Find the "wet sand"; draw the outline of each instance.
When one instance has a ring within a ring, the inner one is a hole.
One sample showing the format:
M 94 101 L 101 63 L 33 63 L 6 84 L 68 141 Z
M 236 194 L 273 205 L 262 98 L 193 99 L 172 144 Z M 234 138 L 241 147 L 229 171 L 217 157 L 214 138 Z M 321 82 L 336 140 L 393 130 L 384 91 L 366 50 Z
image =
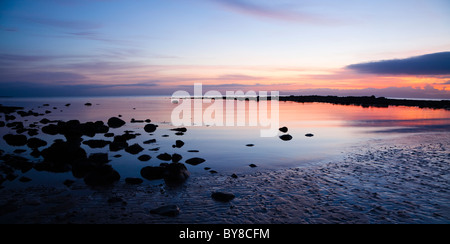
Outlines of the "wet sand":
M 337 162 L 328 162 L 297 168 L 284 169 L 275 171 L 260 170 L 234 178 L 220 173 L 200 176 L 193 174 L 182 186 L 171 188 L 162 183 L 158 184 L 127 185 L 122 179 L 110 188 L 92 188 L 77 180 L 70 188 L 63 185 L 51 187 L 39 186 L 20 189 L 0 189 L 0 223 L 82 223 L 169 224 L 174 223 L 197 224 L 278 224 L 287 223 L 291 224 L 366 223 L 374 224 L 395 223 L 441 223 L 450 224 L 450 136 L 448 132 L 443 133 L 426 133 L 405 135 L 394 140 L 371 140 L 364 144 L 349 149 L 345 154 L 345 159 Z M 149 213 L 153 209 L 169 205 L 177 205 L 181 212 L 175 217 L 167 217 Z M 222 191 L 233 193 L 236 197 L 229 203 L 217 202 L 211 198 L 211 192 Z

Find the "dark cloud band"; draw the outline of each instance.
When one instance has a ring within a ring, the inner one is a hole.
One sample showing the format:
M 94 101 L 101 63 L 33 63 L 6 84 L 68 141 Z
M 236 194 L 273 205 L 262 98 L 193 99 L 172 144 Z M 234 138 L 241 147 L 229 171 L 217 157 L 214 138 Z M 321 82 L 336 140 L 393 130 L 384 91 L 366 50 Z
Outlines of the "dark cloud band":
M 345 68 L 349 69 L 354 70 L 361 73 L 382 74 L 391 75 L 446 75 L 450 74 L 450 52 L 439 52 L 441 53 L 436 53 L 413 57 L 404 59 L 386 60 L 366 63 L 354 64 L 350 65 Z

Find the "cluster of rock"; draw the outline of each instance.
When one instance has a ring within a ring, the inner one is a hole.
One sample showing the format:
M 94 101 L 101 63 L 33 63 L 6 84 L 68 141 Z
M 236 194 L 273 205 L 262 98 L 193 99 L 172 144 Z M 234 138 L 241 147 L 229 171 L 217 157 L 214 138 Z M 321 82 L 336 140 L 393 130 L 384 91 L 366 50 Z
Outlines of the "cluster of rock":
M 45 118 L 38 122 L 33 123 L 27 129 L 22 122 L 15 122 L 14 112 L 20 116 L 38 116 L 45 115 L 30 111 L 26 113 L 21 107 L 5 107 L 0 105 L 0 113 L 4 113 L 8 124 L 0 120 L 0 127 L 8 127 L 17 132 L 3 135 L 3 140 L 12 147 L 21 147 L 26 146 L 32 149 L 31 156 L 41 159 L 36 162 L 32 162 L 26 158 L 11 154 L 7 154 L 0 150 L 0 185 L 6 180 L 14 180 L 17 176 L 14 171 L 19 170 L 24 173 L 34 168 L 38 171 L 59 172 L 72 172 L 74 177 L 83 179 L 86 184 L 92 186 L 109 186 L 120 180 L 120 174 L 111 166 L 108 153 L 94 153 L 89 155 L 82 146 L 85 145 L 91 148 L 97 149 L 109 147 L 109 152 L 117 152 L 122 150 L 136 156 L 146 149 L 137 143 L 129 145 L 128 142 L 141 134 L 128 131 L 120 135 L 110 134 L 110 129 L 120 128 L 127 123 L 119 117 L 109 118 L 106 124 L 102 121 L 81 123 L 77 120 L 63 121 L 51 121 Z M 145 179 L 149 180 L 164 179 L 167 185 L 175 186 L 183 183 L 190 175 L 185 165 L 181 163 L 182 155 L 161 153 L 157 158 L 168 163 L 162 163 L 156 167 L 146 166 L 141 171 L 141 176 Z M 28 132 L 29 136 L 39 135 L 39 129 L 48 136 L 62 136 L 66 139 L 57 139 L 48 147 L 47 141 L 34 137 L 29 138 L 23 133 Z M 147 123 L 142 129 L 147 133 L 153 133 L 159 127 L 148 120 L 140 120 L 132 119 L 130 123 Z M 199 158 L 186 159 L 186 164 L 197 165 L 206 160 Z M 129 184 L 140 184 L 144 181 L 140 178 L 126 178 L 125 182 Z M 85 141 L 85 137 L 92 138 L 101 133 L 105 138 L 112 138 L 112 140 L 90 139 Z M 185 128 L 173 128 L 177 135 L 183 135 L 188 130 Z M 185 142 L 177 139 L 172 148 L 182 148 Z M 144 154 L 139 156 L 138 160 L 145 162 L 151 159 L 150 155 Z M 150 144 L 156 143 L 156 139 L 151 139 L 143 143 Z M 25 152 L 28 150 L 18 149 L 14 152 Z M 93 106 L 89 102 L 86 106 Z M 50 106 L 44 103 L 44 107 Z M 29 180 L 23 178 L 24 182 Z M 154 148 L 149 151 L 156 151 Z M 67 103 L 66 107 L 71 106 Z

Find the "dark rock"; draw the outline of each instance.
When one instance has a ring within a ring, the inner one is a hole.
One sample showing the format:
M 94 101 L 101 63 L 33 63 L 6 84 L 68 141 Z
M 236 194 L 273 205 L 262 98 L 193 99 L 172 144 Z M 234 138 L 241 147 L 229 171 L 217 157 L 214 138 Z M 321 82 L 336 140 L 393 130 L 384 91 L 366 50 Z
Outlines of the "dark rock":
M 30 157 L 31 156 L 35 158 L 39 158 L 41 156 L 41 152 L 37 149 L 32 149 L 34 150 L 30 153 Z
M 110 141 L 100 140 L 87 140 L 89 141 L 84 141 L 83 144 L 86 145 L 87 145 L 91 148 L 103 148 L 112 143 Z
M 171 129 L 171 131 L 184 132 L 182 133 L 187 132 L 187 129 L 183 127 L 181 128 L 177 128 Z
M 108 138 L 114 137 L 116 135 L 113 133 L 105 133 L 104 136 Z
M 248 144 L 245 146 L 250 147 L 254 147 L 254 144 Z
M 144 183 L 142 182 L 144 181 L 140 178 L 129 178 L 131 177 L 127 178 L 126 177 L 125 181 L 127 184 L 136 185 Z
M 164 153 L 165 154 L 161 154 L 156 157 L 159 159 L 165 161 L 170 161 L 172 160 L 172 156 L 170 154 Z
M 47 142 L 41 139 L 37 138 L 30 138 L 27 142 L 27 146 L 30 148 L 35 149 L 41 147 L 47 146 Z
M 81 160 L 86 160 L 87 156 L 86 151 L 80 147 L 80 142 L 66 142 L 57 140 L 48 148 L 42 150 L 41 154 L 43 157 L 45 162 L 59 164 L 69 164 Z
M 3 138 L 6 142 L 8 145 L 13 146 L 22 146 L 26 145 L 28 140 L 26 136 L 24 135 L 18 135 L 8 134 L 4 136 L 3 137 Z
M 165 167 L 164 176 L 165 183 L 170 186 L 177 186 L 181 184 L 189 178 L 190 174 L 185 165 L 181 163 L 173 163 L 169 164 Z
M 182 157 L 180 154 L 175 153 L 175 154 L 172 155 L 172 162 L 177 162 L 181 161 Z
M 212 174 L 217 174 L 218 172 L 214 170 L 213 170 L 208 171 Z
M 116 117 L 113 117 L 109 119 L 107 123 L 110 128 L 119 128 L 126 124 L 126 122 L 121 119 Z
M 155 166 L 148 166 L 141 169 L 140 173 L 142 177 L 148 180 L 152 180 L 163 179 L 164 177 L 165 167 L 159 166 L 153 167 Z
M 110 165 L 104 165 L 100 167 L 99 167 L 94 170 L 90 171 L 84 178 L 84 182 L 88 185 L 91 186 L 108 186 L 120 180 L 120 176 L 118 172 L 113 169 Z
M 138 154 L 144 150 L 144 148 L 143 148 L 138 144 L 134 144 L 130 146 L 126 148 L 125 147 L 125 151 L 129 153 L 134 155 Z
M 43 119 L 39 122 L 42 124 L 47 124 L 52 122 L 46 118 Z
M 39 134 L 37 129 L 28 129 L 28 135 L 31 136 L 35 136 Z
M 230 193 L 218 192 L 213 192 L 211 196 L 214 200 L 222 202 L 228 202 L 232 201 L 235 197 L 235 195 Z
M 12 152 L 16 154 L 21 154 L 27 151 L 28 150 L 21 149 L 17 149 Z
M 83 105 L 88 106 L 92 106 L 92 103 L 86 103 Z
M 69 103 L 64 106 L 68 107 L 72 105 L 71 104 Z
M 172 145 L 173 148 L 181 148 L 185 143 L 183 141 L 179 140 L 177 140 L 175 144 L 176 145 Z
M 287 134 L 286 135 L 282 135 L 281 134 L 280 139 L 284 141 L 289 141 L 293 139 L 293 137 L 291 135 Z
M 156 148 L 149 149 L 149 151 L 159 151 L 160 148 L 158 147 Z
M 151 156 L 147 155 L 142 155 L 138 157 L 139 160 L 145 162 L 145 161 L 149 161 L 151 158 Z
M 282 127 L 278 129 L 280 130 L 278 131 L 284 132 L 282 133 L 287 133 L 288 132 L 288 128 L 286 127 Z
M 156 139 L 151 139 L 146 141 L 142 142 L 145 144 L 151 144 L 156 143 Z
M 205 167 L 204 170 L 210 170 L 212 168 L 208 167 Z
M 7 154 L 8 155 L 2 156 L 2 158 L 3 164 L 8 166 L 11 167 L 16 170 L 20 170 L 23 173 L 27 172 L 31 169 L 33 168 L 34 164 L 27 159 L 23 157 L 15 155 L 11 155 Z M 7 171 L 10 173 L 12 173 L 12 171 Z
M 252 168 L 254 168 L 258 166 L 254 164 L 253 164 L 248 165 Z
M 32 181 L 33 180 L 27 177 L 23 176 L 20 178 L 19 177 L 19 181 L 24 183 Z
M 133 118 L 131 119 L 131 123 L 144 123 L 144 120 L 137 120 Z
M 163 135 L 160 137 L 169 137 L 169 135 Z
M 176 132 L 175 135 L 179 136 L 183 136 L 185 134 L 182 132 Z
M 309 133 L 304 136 L 308 137 L 312 137 L 315 136 L 311 133 Z
M 97 164 L 95 165 L 100 165 L 109 163 L 111 161 L 108 158 L 108 154 L 106 153 L 94 153 L 89 155 L 88 161 Z
M 188 150 L 188 152 L 193 153 L 198 153 L 200 151 L 198 150 Z
M 67 180 L 64 181 L 63 184 L 68 187 L 72 186 L 75 182 L 75 181 L 67 179 Z
M 5 115 L 5 120 L 8 121 L 12 121 L 16 119 L 17 118 L 13 115 Z
M 194 158 L 193 158 L 186 160 L 186 163 L 192 165 L 198 165 L 206 161 L 207 160 L 200 158 L 196 157 Z
M 109 146 L 109 150 L 112 152 L 116 152 L 124 149 L 128 147 L 129 146 L 127 142 L 123 142 L 113 141 Z
M 150 213 L 169 217 L 175 217 L 179 215 L 180 211 L 179 207 L 176 205 L 166 205 L 168 206 L 163 206 L 156 209 L 150 210 Z
M 147 133 L 151 133 L 155 131 L 156 131 L 156 130 L 158 126 L 153 124 L 148 124 L 146 125 L 145 125 L 144 129 Z
M 145 121 L 146 123 L 150 123 L 152 121 L 150 119 L 146 119 Z
M 4 126 L 6 125 L 4 121 L 0 121 L 0 128 L 2 127 L 6 127 Z
M 57 125 L 51 124 L 46 126 L 45 125 L 42 129 L 42 132 L 49 135 L 57 135 L 59 132 L 59 127 Z
M 234 173 L 230 176 L 235 179 L 239 177 Z

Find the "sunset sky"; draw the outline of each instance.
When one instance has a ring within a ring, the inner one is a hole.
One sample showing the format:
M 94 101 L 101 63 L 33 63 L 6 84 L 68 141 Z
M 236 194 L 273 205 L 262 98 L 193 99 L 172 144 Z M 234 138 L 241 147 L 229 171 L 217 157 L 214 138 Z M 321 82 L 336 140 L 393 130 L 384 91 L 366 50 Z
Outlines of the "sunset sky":
M 173 0 L 1 0 L 0 8 L 0 96 L 170 95 L 177 90 L 192 90 L 194 83 L 202 83 L 205 90 L 251 90 L 278 91 L 282 94 L 357 95 L 373 95 L 391 97 L 450 98 L 450 0 L 380 0 L 376 1 L 342 0 Z

